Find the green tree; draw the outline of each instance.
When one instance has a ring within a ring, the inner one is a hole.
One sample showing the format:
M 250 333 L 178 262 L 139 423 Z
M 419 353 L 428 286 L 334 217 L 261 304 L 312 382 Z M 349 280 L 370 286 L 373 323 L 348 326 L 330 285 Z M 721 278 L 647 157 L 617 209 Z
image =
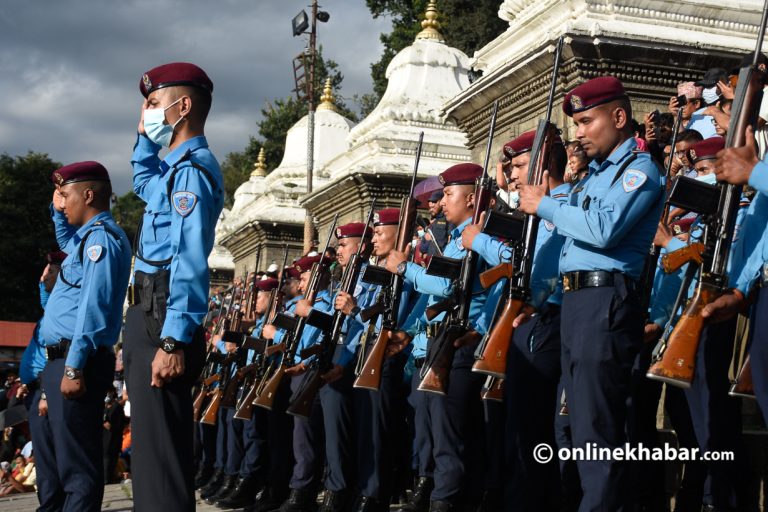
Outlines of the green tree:
M 134 239 L 138 225 L 145 208 L 145 203 L 132 191 L 120 196 L 113 195 L 112 204 L 112 214 L 116 222 L 125 232 L 131 244 Z
M 38 281 L 46 264 L 45 254 L 58 249 L 54 235 L 49 209 L 54 188 L 50 181 L 50 174 L 62 165 L 53 161 L 45 154 L 30 152 L 26 155 L 13 157 L 5 153 L 0 156 L 0 216 L 3 234 L 0 244 L 0 267 L 2 274 L 0 281 L 0 319 L 15 321 L 38 321 L 42 312 L 39 302 Z
M 437 6 L 441 31 L 447 44 L 458 49 L 471 56 L 474 52 L 502 33 L 507 27 L 507 23 L 498 17 L 499 0 L 439 0 Z M 374 84 L 374 93 L 379 100 L 383 95 L 387 87 L 386 69 L 392 59 L 399 51 L 412 44 L 421 27 L 428 0 L 365 0 L 374 18 L 387 15 L 392 21 L 392 31 L 380 37 L 384 50 L 379 60 L 371 65 L 371 74 Z
M 258 137 L 250 136 L 248 145 L 243 151 L 228 153 L 221 166 L 225 185 L 225 207 L 231 207 L 236 189 L 249 178 L 261 148 L 265 150 L 266 164 L 268 171 L 274 170 L 282 160 L 287 131 L 309 111 L 305 101 L 299 101 L 294 95 L 267 102 L 261 110 L 262 118 L 258 124 Z M 334 91 L 339 91 L 344 78 L 336 61 L 323 59 L 321 46 L 316 63 L 316 85 L 314 93 L 315 105 L 319 104 L 326 78 L 330 77 Z M 340 114 L 354 121 L 358 120 L 357 115 L 336 95 L 335 104 Z

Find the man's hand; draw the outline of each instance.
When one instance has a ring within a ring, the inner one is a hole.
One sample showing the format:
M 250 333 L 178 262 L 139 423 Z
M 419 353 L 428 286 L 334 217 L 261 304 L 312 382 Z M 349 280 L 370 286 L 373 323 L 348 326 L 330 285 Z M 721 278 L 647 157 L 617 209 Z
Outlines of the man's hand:
M 482 212 L 478 224 L 468 224 L 462 232 L 461 237 L 461 243 L 465 250 L 471 250 L 473 241 L 477 235 L 481 233 L 482 227 L 485 221 L 485 217 L 486 213 Z
M 340 311 L 347 316 L 351 315 L 353 307 L 356 307 L 357 303 L 353 296 L 343 291 L 339 291 L 337 295 L 335 301 L 335 309 Z
M 17 390 L 16 397 L 18 400 L 22 400 L 28 396 L 29 392 L 28 388 L 26 384 L 22 384 Z
M 321 375 L 322 380 L 327 383 L 331 383 L 339 379 L 343 376 L 344 370 L 342 366 L 338 365 L 334 365 L 333 368 L 324 374 Z
M 290 367 L 285 370 L 285 374 L 289 376 L 294 376 L 299 375 L 305 372 L 307 368 L 303 362 Z
M 60 388 L 60 390 L 65 399 L 75 399 L 85 394 L 86 390 L 86 386 L 84 381 L 84 377 L 82 375 L 77 379 L 68 379 L 66 376 L 62 377 Z
M 720 80 L 717 85 L 720 91 L 721 96 L 726 99 L 733 100 L 735 96 L 734 93 L 734 89 L 730 85 L 730 83 L 723 80 Z
M 262 329 L 261 336 L 265 339 L 274 339 L 277 330 L 275 326 L 271 324 L 265 324 Z
M 746 143 L 743 147 L 725 149 L 718 152 L 715 164 L 715 171 L 718 181 L 724 181 L 736 185 L 743 185 L 747 184 L 753 169 L 759 161 L 757 148 L 752 127 L 751 126 L 746 129 Z
M 387 255 L 386 262 L 386 268 L 389 272 L 393 273 L 397 273 L 397 268 L 400 263 L 407 261 L 407 254 L 403 252 L 393 250 Z
M 52 204 L 55 210 L 59 212 L 63 212 L 63 206 L 64 198 L 60 193 L 58 187 L 55 187 L 52 197 Z
M 466 346 L 472 345 L 476 345 L 481 340 L 482 336 L 477 331 L 473 330 L 469 330 L 463 335 L 455 340 L 453 344 L 455 348 L 460 348 Z
M 649 343 L 657 341 L 661 336 L 663 332 L 663 327 L 655 323 L 647 323 L 644 328 L 644 342 Z
M 163 387 L 163 385 L 184 374 L 185 362 L 183 350 L 178 349 L 169 354 L 158 348 L 155 357 L 151 364 L 152 373 L 151 376 L 151 386 L 156 387 Z
M 142 104 L 140 111 L 140 120 L 138 124 L 138 133 L 142 135 L 146 135 L 146 130 L 145 132 L 143 120 L 144 111 L 148 106 L 148 102 L 146 99 Z
M 519 185 L 520 201 L 518 210 L 531 215 L 536 215 L 538 207 L 543 197 L 547 195 L 549 172 L 545 171 L 542 177 L 542 184 L 538 185 Z
M 738 313 L 746 304 L 746 299 L 740 290 L 734 289 L 727 292 L 717 299 L 703 308 L 702 313 L 702 317 L 709 320 L 712 323 L 722 322 L 731 318 Z
M 497 169 L 496 178 L 497 184 L 500 190 L 507 191 L 509 190 L 508 179 L 510 168 L 510 164 L 511 162 L 507 160 L 506 163 L 502 162 L 497 162 Z
M 237 347 L 236 343 L 230 342 L 225 342 L 225 350 L 228 354 L 236 351 Z
M 668 243 L 674 236 L 670 228 L 666 225 L 660 222 L 657 227 L 657 231 L 654 237 L 653 244 L 659 247 L 667 247 Z
M 674 115 L 677 115 L 677 111 L 679 107 L 677 100 L 677 96 L 672 96 L 669 101 L 668 106 L 668 111 Z
M 41 417 L 46 416 L 48 412 L 48 407 L 47 400 L 41 397 L 38 403 L 38 415 Z
M 410 335 L 402 331 L 389 331 L 389 337 L 386 349 L 386 356 L 391 357 L 399 353 L 408 346 L 412 339 Z
M 527 322 L 532 317 L 536 310 L 532 305 L 525 304 L 518 315 L 513 321 L 512 325 L 515 329 Z
M 312 308 L 312 305 L 309 299 L 300 299 L 296 304 L 294 311 L 295 314 L 300 317 L 306 318 L 309 314 Z

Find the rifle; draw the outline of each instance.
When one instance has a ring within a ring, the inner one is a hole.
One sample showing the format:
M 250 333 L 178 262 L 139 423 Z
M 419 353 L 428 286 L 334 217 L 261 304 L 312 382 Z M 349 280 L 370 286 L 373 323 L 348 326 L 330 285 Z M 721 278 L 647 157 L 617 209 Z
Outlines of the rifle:
M 365 359 L 352 387 L 375 390 L 379 390 L 381 382 L 381 374 L 387 346 L 391 335 L 398 327 L 400 303 L 402 297 L 403 281 L 402 276 L 384 271 L 382 275 L 387 277 L 386 289 L 382 290 L 382 300 L 368 310 L 362 319 L 373 322 L 372 317 L 380 314 L 384 315 L 381 329 L 366 358 L 365 346 L 361 347 L 359 357 Z M 417 213 L 417 200 L 413 197 L 422 149 L 424 132 L 420 132 L 414 164 L 409 194 L 402 199 L 401 203 L 395 247 L 397 251 L 404 252 L 411 241 L 413 234 L 413 226 Z M 376 270 L 373 266 L 368 266 L 363 281 L 367 276 L 375 274 Z M 376 315 L 368 315 L 374 311 Z
M 298 318 L 280 313 L 274 321 L 277 326 L 282 320 L 293 326 L 286 334 L 286 342 L 271 346 L 276 347 L 282 344 L 280 362 L 272 372 L 271 376 L 265 382 L 260 393 L 254 401 L 254 405 L 271 410 L 280 384 L 287 368 L 291 365 L 299 345 L 307 319 L 302 317 Z M 306 297 L 310 302 L 314 303 L 321 283 L 328 266 L 324 255 L 327 251 L 337 223 L 339 214 L 335 214 L 328 233 L 325 247 L 321 253 L 321 260 L 314 264 L 311 271 L 311 276 L 307 288 Z
M 233 305 L 230 311 L 230 315 L 228 327 L 221 338 L 226 342 L 235 343 L 239 345 L 242 341 L 243 337 L 241 330 L 242 326 L 243 312 L 242 301 L 246 293 L 247 275 L 247 271 L 246 271 L 241 284 L 240 288 L 233 292 L 234 297 L 237 292 L 237 300 L 233 299 Z
M 215 326 L 212 332 L 212 337 L 222 334 L 228 327 L 227 317 L 229 316 L 229 312 L 233 301 L 234 287 L 231 287 L 222 292 L 222 300 L 217 317 Z M 224 305 L 228 300 L 226 308 Z
M 733 382 L 728 394 L 733 397 L 738 397 L 755 399 L 754 382 L 753 384 L 751 365 L 750 355 L 747 354 L 735 381 Z
M 256 263 L 254 269 L 253 277 L 250 283 L 250 287 L 248 289 L 246 299 L 246 304 L 245 308 L 244 317 L 248 321 L 253 315 L 253 310 L 255 306 L 255 302 L 257 294 L 256 280 L 261 257 L 261 251 L 257 251 Z
M 204 401 L 209 396 L 210 392 L 207 388 L 219 380 L 219 374 L 215 374 L 209 377 L 208 377 L 202 381 L 201 387 L 193 401 L 193 422 L 200 422 Z
M 504 379 L 491 376 L 488 376 L 481 390 L 481 399 L 490 401 L 503 402 L 503 395 Z
M 427 309 L 427 318 L 436 316 L 438 310 L 445 308 L 450 312 L 440 324 L 438 331 L 428 350 L 428 358 L 422 370 L 422 380 L 417 390 L 445 395 L 447 389 L 449 376 L 455 352 L 454 342 L 469 330 L 469 312 L 472 295 L 472 288 L 479 255 L 468 249 L 461 263 L 459 277 L 452 282 L 452 297 Z M 498 100 L 494 102 L 490 125 L 488 140 L 482 176 L 478 179 L 475 191 L 475 206 L 472 219 L 473 223 L 479 223 L 482 214 L 488 209 L 491 198 L 491 180 L 488 173 L 498 110 Z M 435 274 L 433 264 L 446 260 L 446 257 L 432 256 L 427 272 Z
M 531 298 L 530 290 L 532 269 L 540 219 L 534 215 L 525 215 L 523 223 L 523 238 L 517 242 L 515 252 L 517 265 L 505 264 L 504 273 L 510 280 L 506 302 L 488 336 L 484 337 L 476 352 L 476 359 L 471 371 L 499 378 L 504 378 L 506 367 L 507 355 L 514 331 L 513 322 Z M 551 119 L 564 38 L 561 36 L 557 43 L 545 118 L 539 121 L 532 149 L 528 175 L 528 185 L 541 185 L 544 171 L 550 167 L 552 149 L 559 131 Z
M 661 262 L 664 272 L 669 273 L 673 273 L 689 262 L 694 262 L 698 265 L 702 265 L 702 255 L 704 251 L 704 245 L 701 243 L 692 243 L 670 253 L 668 253 L 661 257 Z
M 335 310 L 331 320 L 331 329 L 322 331 L 320 342 L 316 345 L 319 349 L 319 355 L 313 362 L 293 400 L 287 409 L 287 413 L 296 416 L 309 417 L 317 393 L 324 383 L 322 376 L 333 367 L 332 361 L 334 350 L 341 340 L 343 325 L 347 316 L 340 310 Z M 341 281 L 339 291 L 349 294 L 353 294 L 358 280 L 363 261 L 362 253 L 364 248 L 367 244 L 364 236 L 357 249 L 356 254 L 351 257 L 344 270 Z M 375 197 L 371 203 L 365 226 L 366 232 L 373 219 L 373 215 L 375 207 Z M 316 311 L 312 312 L 326 316 L 330 315 Z M 307 358 L 304 350 L 301 355 L 302 359 Z M 312 321 L 311 315 L 308 320 Z
M 235 360 L 236 354 L 228 354 L 220 363 L 215 382 L 219 382 L 219 386 L 213 391 L 211 400 L 202 415 L 200 423 L 211 425 L 216 425 L 218 412 L 223 395 L 223 388 L 229 380 L 230 370 L 231 363 Z
M 720 192 L 717 212 L 707 216 L 704 225 L 704 250 L 700 276 L 693 295 L 669 337 L 658 349 L 658 353 L 647 373 L 647 377 L 680 387 L 689 388 L 695 371 L 695 360 L 701 335 L 706 323 L 701 315 L 703 308 L 724 294 L 728 286 L 727 265 L 742 190 L 742 186 L 718 182 L 716 186 Z M 752 64 L 741 68 L 731 114 L 731 118 L 725 144 L 726 148 L 740 147 L 746 144 L 746 127 L 756 125 L 757 113 L 763 94 L 764 74 L 756 68 L 763 42 L 768 16 L 768 0 L 764 4 L 761 23 Z

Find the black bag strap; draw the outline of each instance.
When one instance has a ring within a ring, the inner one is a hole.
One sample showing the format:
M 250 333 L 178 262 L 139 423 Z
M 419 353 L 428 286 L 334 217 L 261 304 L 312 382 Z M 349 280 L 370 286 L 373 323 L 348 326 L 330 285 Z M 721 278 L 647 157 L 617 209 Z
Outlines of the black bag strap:
M 81 266 L 83 262 L 83 255 L 86 242 L 90 235 L 99 228 L 101 228 L 114 237 L 116 241 L 120 241 L 120 236 L 117 232 L 106 225 L 102 221 L 98 221 L 93 224 L 94 227 L 88 230 L 81 240 L 79 246 L 79 250 L 78 255 Z M 59 276 L 64 283 L 73 288 L 81 288 L 81 285 L 72 283 L 67 280 L 65 276 L 62 268 L 59 273 Z
M 630 157 L 621 165 L 613 179 L 610 186 L 612 187 L 624 173 L 630 164 L 637 159 L 637 153 L 632 153 Z

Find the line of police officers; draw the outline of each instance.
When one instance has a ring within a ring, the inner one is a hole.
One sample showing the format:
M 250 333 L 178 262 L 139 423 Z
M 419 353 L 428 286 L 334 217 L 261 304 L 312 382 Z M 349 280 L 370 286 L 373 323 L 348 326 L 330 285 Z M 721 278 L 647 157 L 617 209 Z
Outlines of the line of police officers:
M 394 247 L 400 213 L 396 208 L 379 211 L 371 228 L 359 222 L 337 228 L 338 262 L 343 268 L 363 243 L 363 255 L 405 278 L 398 329 L 390 338 L 379 391 L 353 388 L 355 367 L 366 358 L 382 320 L 363 318 L 360 313 L 377 302 L 384 290 L 360 279 L 352 294 L 336 292 L 330 276 L 321 276 L 320 291 L 311 302 L 305 298 L 312 266 L 323 256 L 305 256 L 288 270 L 299 282 L 298 293 L 285 304 L 286 312 L 301 317 L 337 309 L 346 315 L 342 338 L 309 418 L 287 416 L 285 409 L 312 361 L 297 354 L 316 343 L 320 331 L 308 325 L 270 411 L 256 409 L 250 421 L 234 420 L 232 410 L 221 409 L 216 433 L 200 431 L 205 455 L 195 482 L 191 389 L 203 367 L 205 344 L 201 323 L 208 310 L 208 257 L 223 199 L 221 172 L 203 134 L 214 84 L 193 64 L 173 63 L 146 72 L 139 86 L 145 99 L 133 159 L 135 191 L 147 204 L 135 243 L 135 263 L 124 337 L 126 383 L 132 406 L 132 468 L 135 510 L 194 510 L 194 486 L 202 487 L 202 497 L 224 508 L 247 506 L 252 510 L 313 511 L 318 490 L 325 489 L 322 510 L 384 510 L 402 487 L 402 478 L 414 467 L 417 479 L 405 510 L 666 510 L 659 470 L 618 460 L 578 461 L 577 467 L 533 460 L 536 445 L 620 447 L 626 442 L 658 443 L 654 422 L 659 390 L 641 379 L 649 360 L 649 324 L 664 325 L 671 314 L 676 275 L 659 275 L 647 326 L 641 305 L 639 279 L 649 246 L 655 238 L 664 196 L 664 178 L 649 154 L 639 151 L 630 126 L 631 105 L 620 81 L 610 76 L 593 79 L 567 93 L 563 107 L 590 162 L 587 176 L 574 187 L 564 183 L 565 149 L 556 143 L 542 185 L 525 185 L 533 134 L 524 134 L 505 146 L 519 197 L 518 211 L 540 217 L 529 308 L 517 318 L 504 383 L 504 404 L 480 401 L 484 378 L 471 371 L 477 341 L 491 329 L 498 303 L 504 298 L 503 282 L 484 290 L 476 278 L 469 308 L 471 331 L 457 342 L 446 395 L 417 391 L 441 316 L 428 320 L 424 309 L 451 295 L 453 282 L 430 274 Z M 59 169 L 52 177 L 56 188 L 51 211 L 61 249 L 68 254 L 28 352 L 33 429 L 42 510 L 99 510 L 103 490 L 100 434 L 103 397 L 114 371 L 113 347 L 122 324 L 121 311 L 129 277 L 130 249 L 124 234 L 109 215 L 109 176 L 100 163 L 83 162 Z M 697 380 L 684 397 L 690 411 L 688 422 L 701 449 L 738 449 L 737 413 L 723 397 L 725 347 L 732 339 L 733 314 L 745 306 L 767 260 L 763 196 L 768 174 L 751 138 L 747 146 L 718 153 L 715 145 L 698 155 L 702 161 L 715 159 L 718 179 L 752 185 L 759 194 L 744 210 L 730 272 L 735 288 L 704 311 L 712 321 L 705 333 Z M 482 258 L 481 270 L 513 258 L 508 246 L 472 225 L 476 182 L 484 170 L 476 164 L 458 164 L 441 173 L 443 213 L 453 228 L 444 256 L 461 259 L 470 249 Z M 700 489 L 689 502 L 679 498 L 677 510 L 734 510 L 741 507 L 737 464 L 711 463 L 704 468 Z M 751 354 L 758 402 L 766 408 L 768 350 L 762 343 L 766 301 L 760 288 L 754 307 Z M 279 342 L 287 333 L 266 322 L 266 298 L 278 280 L 259 280 L 254 332 Z M 568 415 L 557 415 L 561 396 L 567 396 Z M 36 414 L 43 397 L 47 402 L 47 414 Z M 164 145 L 171 150 L 162 160 L 157 155 Z M 412 387 L 406 407 L 403 385 Z M 508 187 L 500 169 L 499 185 Z

